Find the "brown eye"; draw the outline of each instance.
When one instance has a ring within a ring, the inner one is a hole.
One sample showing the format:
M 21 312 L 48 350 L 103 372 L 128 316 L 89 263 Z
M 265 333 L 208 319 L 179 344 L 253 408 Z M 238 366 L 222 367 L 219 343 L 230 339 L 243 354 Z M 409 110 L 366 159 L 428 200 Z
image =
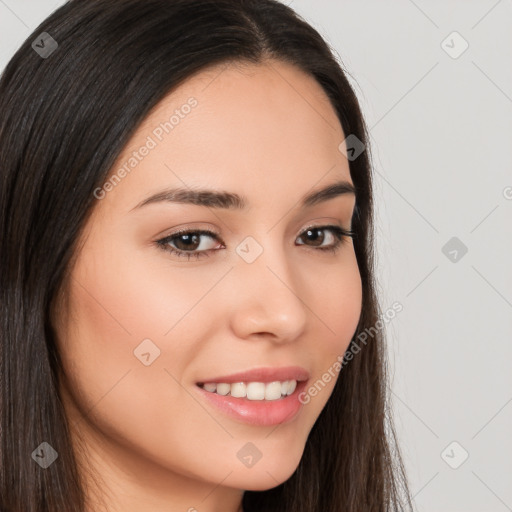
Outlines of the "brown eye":
M 312 241 L 314 246 L 322 245 L 322 244 L 326 237 L 321 228 L 311 228 L 304 232 L 303 238 L 305 236 L 307 240 Z
M 329 225 L 327 226 L 315 226 L 307 228 L 299 238 L 301 238 L 312 242 L 312 244 L 298 244 L 301 245 L 308 245 L 319 250 L 336 252 L 340 247 L 344 240 L 354 236 L 354 232 L 347 230 L 335 225 Z M 331 233 L 330 237 L 322 233 L 327 231 Z M 326 240 L 332 243 L 323 244 Z M 331 242 L 334 238 L 334 243 Z
M 202 247 L 202 239 L 208 238 L 218 240 L 218 236 L 216 233 L 206 230 L 183 230 L 176 233 L 174 233 L 157 242 L 164 250 L 181 257 L 194 258 L 198 258 L 204 256 L 208 256 L 208 252 L 214 248 Z

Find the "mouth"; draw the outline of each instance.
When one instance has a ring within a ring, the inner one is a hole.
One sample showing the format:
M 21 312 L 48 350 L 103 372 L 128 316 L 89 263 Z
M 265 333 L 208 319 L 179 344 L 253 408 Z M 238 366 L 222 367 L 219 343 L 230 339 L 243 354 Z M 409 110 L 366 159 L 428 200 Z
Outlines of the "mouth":
M 297 386 L 297 380 L 293 379 L 292 380 L 278 381 L 268 382 L 270 383 L 258 382 L 214 383 L 197 383 L 199 387 L 210 393 L 214 393 L 221 396 L 229 396 L 237 398 L 247 398 L 248 400 L 269 401 L 278 400 L 290 395 L 294 392 Z
M 302 409 L 303 405 L 299 400 L 299 396 L 306 386 L 310 376 L 307 371 L 299 367 L 278 368 L 261 368 L 247 372 L 209 379 L 196 383 L 196 388 L 201 397 L 218 411 L 239 422 L 259 426 L 267 426 L 292 422 Z

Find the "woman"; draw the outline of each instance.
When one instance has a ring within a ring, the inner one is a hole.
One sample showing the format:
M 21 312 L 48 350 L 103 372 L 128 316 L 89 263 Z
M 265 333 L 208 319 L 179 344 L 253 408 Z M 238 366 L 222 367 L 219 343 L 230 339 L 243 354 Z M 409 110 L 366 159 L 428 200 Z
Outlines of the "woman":
M 1 352 L 1 511 L 234 511 L 345 512 L 403 510 L 411 504 L 386 399 L 385 357 L 373 273 L 371 172 L 365 125 L 356 98 L 344 74 L 322 37 L 288 7 L 272 0 L 97 0 L 86 2 L 71 0 L 46 19 L 14 55 L 0 81 L 0 150 L 2 155 L 0 228 Z

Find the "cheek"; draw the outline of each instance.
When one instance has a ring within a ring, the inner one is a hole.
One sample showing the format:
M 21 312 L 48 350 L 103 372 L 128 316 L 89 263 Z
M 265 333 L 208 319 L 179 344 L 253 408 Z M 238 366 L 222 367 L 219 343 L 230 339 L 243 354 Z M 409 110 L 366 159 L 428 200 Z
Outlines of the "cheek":
M 310 354 L 310 360 L 315 362 L 310 381 L 301 398 L 305 412 L 313 423 L 318 417 L 331 395 L 337 380 L 342 377 L 341 362 L 344 355 L 356 330 L 362 310 L 362 284 L 355 254 L 352 250 L 342 262 L 316 278 L 322 286 L 314 288 L 311 282 L 309 290 L 317 290 L 310 293 L 308 305 L 312 309 L 311 323 L 316 326 L 311 342 L 306 349 Z
M 119 396 L 120 416 L 130 414 L 128 407 L 122 408 L 122 403 L 136 403 L 148 410 L 161 411 L 163 403 L 172 403 L 174 396 L 179 393 L 179 386 L 173 378 L 181 382 L 193 362 L 200 353 L 200 344 L 208 340 L 207 334 L 220 308 L 219 295 L 208 299 L 208 307 L 199 304 L 226 270 L 223 266 L 218 272 L 169 265 L 160 253 L 148 254 L 132 247 L 123 251 L 122 258 L 114 247 L 122 247 L 121 243 L 103 239 L 94 240 L 90 237 L 88 251 L 84 252 L 73 272 L 70 289 L 69 312 L 65 334 L 60 335 L 60 350 L 68 376 L 81 396 L 84 408 L 93 407 L 107 393 Z M 219 304 L 219 309 L 214 311 L 211 304 Z
M 351 248 L 340 263 L 327 269 L 317 279 L 321 285 L 316 287 L 316 292 L 311 294 L 311 308 L 322 326 L 316 329 L 326 335 L 320 340 L 324 362 L 330 360 L 334 361 L 338 355 L 344 353 L 357 327 L 362 309 L 362 284 L 355 254 Z
M 100 351 L 119 362 L 132 360 L 135 356 L 133 352 L 143 340 L 151 339 L 162 352 L 165 345 L 181 327 L 180 323 L 186 318 L 194 315 L 194 306 L 215 282 L 216 277 L 211 275 L 203 280 L 198 276 L 199 272 L 192 272 L 188 269 L 168 266 L 160 254 L 149 257 L 131 247 L 119 258 L 113 247 L 106 242 L 102 245 L 102 252 L 92 251 L 83 257 L 82 263 L 75 268 L 71 301 L 71 318 L 75 327 L 80 329 L 78 337 L 87 341 L 87 353 Z M 186 347 L 191 344 L 182 342 L 173 347 L 174 356 L 186 355 Z M 198 324 L 187 322 L 188 329 Z M 202 318 L 208 312 L 202 309 Z
M 60 350 L 74 406 L 94 424 L 95 428 L 135 453 L 184 473 L 197 474 L 207 458 L 218 465 L 222 452 L 233 451 L 229 439 L 212 419 L 210 423 L 204 410 L 180 384 L 187 369 L 199 353 L 196 340 L 204 339 L 209 322 L 205 315 L 211 313 L 205 308 L 200 308 L 201 320 L 194 317 L 194 306 L 218 279 L 213 276 L 206 282 L 196 278 L 191 282 L 190 273 L 175 271 L 134 256 L 116 260 L 84 253 L 84 258 L 75 268 L 70 289 L 69 318 L 66 330 L 59 333 Z M 145 365 L 134 353 L 134 349 L 143 361 L 143 354 L 149 352 L 151 364 Z M 149 339 L 143 352 L 137 350 L 142 341 Z M 205 425 L 212 431 L 210 437 L 205 435 Z M 237 455 L 234 451 L 230 465 Z M 212 443 L 219 448 L 212 450 Z

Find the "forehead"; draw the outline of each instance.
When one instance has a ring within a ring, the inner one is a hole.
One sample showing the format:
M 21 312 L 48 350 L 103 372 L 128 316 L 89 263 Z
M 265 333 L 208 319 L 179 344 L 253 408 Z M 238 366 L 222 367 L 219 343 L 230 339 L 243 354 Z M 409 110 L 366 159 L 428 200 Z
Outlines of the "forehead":
M 269 61 L 262 64 L 223 64 L 198 73 L 184 82 L 160 101 L 140 125 L 116 161 L 110 174 L 122 174 L 122 179 L 107 196 L 110 202 L 118 200 L 134 206 L 147 193 L 151 193 L 163 186 L 200 187 L 231 189 L 249 198 L 250 202 L 278 200 L 297 188 L 301 195 L 322 179 L 344 179 L 351 182 L 348 163 L 338 147 L 345 137 L 335 112 L 324 91 L 314 78 L 288 63 Z

